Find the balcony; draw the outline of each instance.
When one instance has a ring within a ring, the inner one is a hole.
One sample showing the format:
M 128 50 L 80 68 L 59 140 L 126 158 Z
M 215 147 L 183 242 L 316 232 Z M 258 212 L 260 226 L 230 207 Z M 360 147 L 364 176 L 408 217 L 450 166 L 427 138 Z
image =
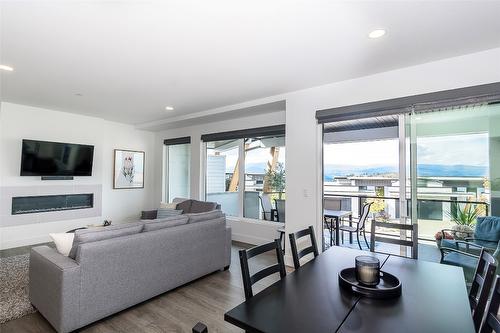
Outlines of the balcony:
M 419 259 L 430 261 L 440 262 L 440 252 L 436 244 L 434 236 L 438 232 L 443 229 L 449 229 L 455 224 L 451 219 L 451 210 L 458 205 L 464 205 L 469 204 L 478 206 L 482 215 L 488 215 L 489 209 L 489 204 L 482 201 L 471 201 L 421 198 L 417 200 L 417 205 L 419 213 L 418 220 L 418 241 Z M 399 198 L 391 197 L 378 196 L 368 193 L 329 193 L 324 195 L 325 204 L 325 209 L 352 211 L 353 216 L 358 216 L 362 206 L 365 202 L 369 201 L 373 202 L 369 217 L 366 224 L 366 230 L 368 243 L 370 238 L 371 222 L 374 219 L 380 221 L 400 223 Z M 400 251 L 399 246 L 388 244 L 376 244 L 377 248 L 383 252 L 396 253 Z M 355 248 L 359 248 L 357 242 L 350 243 L 348 233 L 345 233 L 343 246 Z M 330 232 L 325 228 L 323 235 L 324 244 L 327 249 L 330 245 Z M 381 234 L 398 237 L 399 233 L 395 230 L 382 230 Z M 411 216 L 411 201 L 408 199 L 408 215 Z M 370 250 L 362 240 L 361 244 L 364 250 Z M 410 217 L 407 222 L 411 223 Z

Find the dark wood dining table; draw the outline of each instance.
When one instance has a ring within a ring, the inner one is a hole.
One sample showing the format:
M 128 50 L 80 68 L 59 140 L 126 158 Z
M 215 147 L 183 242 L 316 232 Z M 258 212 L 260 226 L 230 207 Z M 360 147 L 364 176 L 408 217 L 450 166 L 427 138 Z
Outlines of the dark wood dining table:
M 223 319 L 248 332 L 284 333 L 303 332 L 374 332 L 391 332 L 420 333 L 424 332 L 463 333 L 475 332 L 470 310 L 464 277 L 461 268 L 428 262 L 333 246 L 309 262 L 226 313 Z M 368 299 L 341 288 L 338 282 L 338 272 L 344 268 L 354 267 L 354 258 L 359 255 L 373 255 L 380 259 L 382 270 L 397 276 L 402 283 L 402 294 L 399 298 L 383 300 Z
M 329 218 L 334 220 L 335 222 L 335 245 L 340 245 L 340 232 L 339 227 L 341 218 L 349 217 L 349 221 L 351 221 L 352 216 L 352 212 L 350 211 L 332 210 L 325 209 L 323 214 L 325 220 Z M 333 244 L 333 225 L 334 224 L 330 223 L 330 246 L 334 245 Z M 352 235 L 353 234 L 349 233 L 349 238 L 351 244 L 352 242 Z M 348 222 L 350 226 L 352 226 L 352 222 Z

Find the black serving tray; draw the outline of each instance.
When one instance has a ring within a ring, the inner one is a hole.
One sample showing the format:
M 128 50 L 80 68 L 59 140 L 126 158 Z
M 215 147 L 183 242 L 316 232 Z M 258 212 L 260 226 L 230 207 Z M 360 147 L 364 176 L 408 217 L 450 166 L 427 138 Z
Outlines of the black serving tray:
M 339 272 L 338 277 L 340 286 L 345 289 L 347 289 L 357 294 L 370 298 L 383 299 L 399 297 L 401 294 L 401 283 L 398 278 L 391 274 L 381 271 L 380 274 L 380 283 L 376 286 L 367 286 L 359 283 L 356 278 L 355 273 L 355 268 L 346 268 Z

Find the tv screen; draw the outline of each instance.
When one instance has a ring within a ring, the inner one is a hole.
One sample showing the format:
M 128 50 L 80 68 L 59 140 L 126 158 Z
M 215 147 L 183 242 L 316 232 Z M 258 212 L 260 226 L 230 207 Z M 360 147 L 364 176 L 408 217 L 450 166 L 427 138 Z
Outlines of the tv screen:
M 91 176 L 92 170 L 94 146 L 65 143 L 52 142 L 29 140 L 24 139 L 22 143 L 21 172 L 21 176 Z

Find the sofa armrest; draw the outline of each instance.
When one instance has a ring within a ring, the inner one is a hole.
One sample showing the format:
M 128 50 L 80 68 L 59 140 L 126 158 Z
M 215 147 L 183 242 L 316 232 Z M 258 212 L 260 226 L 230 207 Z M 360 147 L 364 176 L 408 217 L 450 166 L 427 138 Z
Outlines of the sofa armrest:
M 231 227 L 226 226 L 226 233 L 225 252 L 225 267 L 226 269 L 230 266 L 231 262 L 231 255 L 232 235 L 232 231 Z
M 67 332 L 72 331 L 79 327 L 80 267 L 74 260 L 64 256 L 59 253 L 54 249 L 47 246 L 32 247 L 30 254 L 29 273 L 29 293 L 30 301 L 51 324 L 59 332 Z

